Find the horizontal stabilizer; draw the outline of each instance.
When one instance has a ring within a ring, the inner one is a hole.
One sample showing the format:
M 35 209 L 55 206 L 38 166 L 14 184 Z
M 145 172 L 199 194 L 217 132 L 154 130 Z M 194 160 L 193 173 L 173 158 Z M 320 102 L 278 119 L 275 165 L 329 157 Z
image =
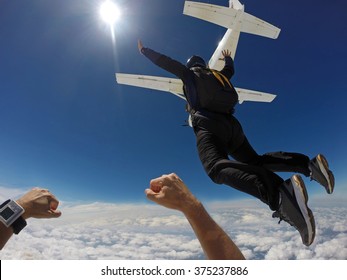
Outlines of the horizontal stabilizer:
M 239 88 L 235 88 L 238 94 L 239 98 L 239 102 L 240 104 L 244 102 L 245 101 L 264 102 L 271 102 L 275 99 L 276 95 L 268 93 L 261 92 L 257 91 Z
M 242 9 L 234 9 L 234 8 L 189 1 L 185 1 L 184 9 L 183 13 L 187 15 L 201 19 L 221 26 L 230 29 L 235 29 L 236 25 L 240 24 L 240 29 L 239 31 L 252 34 L 266 37 L 276 39 L 279 35 L 280 29 L 262 20 L 247 13 L 245 13 L 242 5 Z
M 183 14 L 198 18 L 218 25 L 228 28 L 232 29 L 235 23 L 236 23 L 235 18 L 236 20 L 238 14 L 243 12 L 242 10 L 238 10 L 231 8 L 215 5 L 209 4 L 190 1 L 185 1 L 184 9 Z
M 183 91 L 183 84 L 180 79 L 161 77 L 154 76 L 140 75 L 126 74 L 116 73 L 116 80 L 118 84 L 122 84 L 151 89 L 170 92 L 179 97 L 185 99 Z
M 266 22 L 262 20 L 247 13 L 244 13 L 242 21 L 241 30 L 241 32 L 243 32 L 261 36 L 271 38 L 273 39 L 277 39 L 281 30 L 273 25 Z

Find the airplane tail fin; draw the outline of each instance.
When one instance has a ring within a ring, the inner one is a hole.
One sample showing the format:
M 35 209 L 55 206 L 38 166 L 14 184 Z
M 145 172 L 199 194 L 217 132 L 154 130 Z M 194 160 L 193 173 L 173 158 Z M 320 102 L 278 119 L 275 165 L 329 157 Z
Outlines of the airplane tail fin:
M 237 0 L 229 0 L 229 7 L 236 9 L 242 9 L 244 8 L 242 4 Z
M 244 6 L 237 2 L 230 1 L 230 7 L 226 7 L 215 5 L 190 1 L 185 1 L 184 9 L 183 14 L 198 18 L 207 21 L 224 27 L 230 29 L 238 29 L 238 31 L 257 35 L 275 39 L 279 36 L 280 29 L 256 17 L 244 12 Z
M 277 39 L 281 30 L 273 25 L 266 22 L 250 14 L 246 13 L 244 13 L 244 15 L 240 31 L 243 32 L 252 34 L 269 38 L 276 39 Z

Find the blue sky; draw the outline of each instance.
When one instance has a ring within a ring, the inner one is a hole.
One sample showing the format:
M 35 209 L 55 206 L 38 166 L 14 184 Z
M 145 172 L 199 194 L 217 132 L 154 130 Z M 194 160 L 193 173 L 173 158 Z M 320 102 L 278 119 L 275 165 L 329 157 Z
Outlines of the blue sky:
M 196 152 L 194 135 L 190 128 L 182 126 L 186 118 L 183 101 L 170 94 L 126 86 L 116 85 L 114 72 L 171 76 L 152 64 L 137 51 L 137 39 L 141 38 L 144 44 L 183 62 L 194 53 L 209 59 L 226 29 L 183 15 L 184 0 L 137 0 L 117 1 L 123 12 L 122 18 L 115 26 L 115 44 L 108 27 L 100 19 L 98 9 L 101 1 L 74 0 L 48 1 L 39 0 L 27 1 L 0 1 L 0 186 L 23 189 L 35 186 L 47 187 L 61 199 L 67 201 L 145 202 L 143 191 L 151 179 L 166 173 L 176 172 L 197 196 L 205 200 L 231 199 L 242 195 L 228 187 L 214 185 L 204 172 Z M 346 135 L 347 119 L 345 111 L 347 84 L 345 47 L 347 43 L 344 29 L 347 23 L 345 15 L 346 5 L 343 1 L 302 1 L 296 5 L 294 1 L 244 0 L 246 11 L 283 29 L 278 39 L 274 40 L 241 33 L 235 60 L 236 73 L 232 81 L 235 86 L 274 93 L 278 95 L 273 104 L 245 103 L 237 107 L 236 114 L 242 124 L 250 142 L 259 153 L 279 150 L 301 152 L 311 157 L 321 152 L 326 155 L 335 174 L 337 192 L 346 195 Z M 324 190 L 315 183 L 305 180 L 310 194 L 324 194 Z M 220 5 L 228 5 L 226 0 L 208 1 Z

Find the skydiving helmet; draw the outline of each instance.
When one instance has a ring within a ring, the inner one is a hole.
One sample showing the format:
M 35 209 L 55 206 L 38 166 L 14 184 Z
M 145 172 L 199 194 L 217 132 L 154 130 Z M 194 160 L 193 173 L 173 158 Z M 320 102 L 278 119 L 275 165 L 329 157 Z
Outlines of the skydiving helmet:
M 206 63 L 205 63 L 204 59 L 199 56 L 193 55 L 195 56 L 190 57 L 187 62 L 186 65 L 187 68 L 198 67 L 206 67 Z

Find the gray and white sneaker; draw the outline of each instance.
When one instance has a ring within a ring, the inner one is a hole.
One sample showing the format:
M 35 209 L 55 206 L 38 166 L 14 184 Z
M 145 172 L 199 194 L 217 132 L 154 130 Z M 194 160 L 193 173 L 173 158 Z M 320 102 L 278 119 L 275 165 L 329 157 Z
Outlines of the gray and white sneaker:
M 328 163 L 326 159 L 322 154 L 318 154 L 317 156 L 310 161 L 309 166 L 311 173 L 310 175 L 311 179 L 316 181 L 323 186 L 324 186 L 328 194 L 332 193 L 334 189 L 335 181 L 334 176 L 332 172 L 329 168 L 329 167 Z
M 279 209 L 273 213 L 272 218 L 280 218 L 279 224 L 283 220 L 287 222 L 298 230 L 301 236 L 303 244 L 307 246 L 311 245 L 314 240 L 315 236 L 315 222 L 314 217 L 312 211 L 308 207 L 307 203 L 308 199 L 307 191 L 304 183 L 300 175 L 293 175 L 290 179 L 286 180 L 280 187 L 280 202 Z

